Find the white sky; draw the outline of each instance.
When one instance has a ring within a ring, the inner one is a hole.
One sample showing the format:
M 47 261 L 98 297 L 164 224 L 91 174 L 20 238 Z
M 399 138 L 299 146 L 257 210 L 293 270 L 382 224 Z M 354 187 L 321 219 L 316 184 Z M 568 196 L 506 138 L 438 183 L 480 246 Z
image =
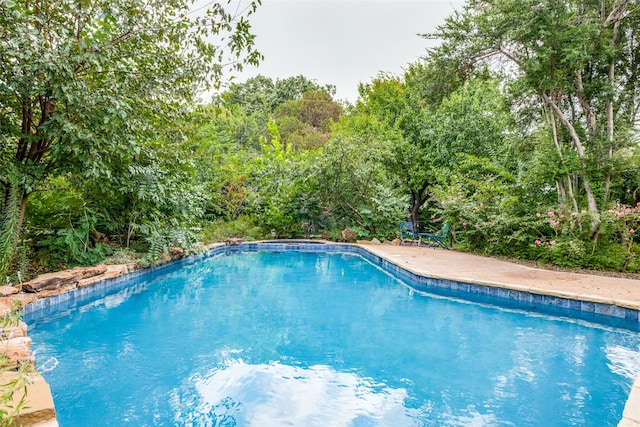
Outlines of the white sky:
M 264 60 L 259 67 L 248 67 L 235 80 L 243 83 L 247 78 L 260 74 L 275 79 L 302 75 L 322 85 L 333 84 L 337 89 L 336 98 L 354 102 L 357 98 L 358 83 L 367 83 L 381 72 L 400 75 L 408 64 L 418 60 L 434 42 L 416 35 L 431 32 L 448 16 L 463 6 L 465 0 L 263 0 L 262 5 L 250 19 L 257 49 L 265 56 Z

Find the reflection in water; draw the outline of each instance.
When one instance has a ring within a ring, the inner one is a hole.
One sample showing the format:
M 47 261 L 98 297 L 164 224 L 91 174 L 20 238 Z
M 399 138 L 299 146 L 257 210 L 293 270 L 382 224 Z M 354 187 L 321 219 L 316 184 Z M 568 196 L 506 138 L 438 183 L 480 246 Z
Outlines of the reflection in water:
M 618 345 L 608 345 L 605 350 L 607 357 L 610 362 L 608 365 L 612 372 L 632 380 L 636 378 L 640 373 L 640 350 L 634 350 Z
M 54 392 L 60 425 L 67 427 L 100 425 L 135 426 L 329 426 L 472 427 L 515 426 L 600 427 L 617 425 L 634 378 L 640 373 L 640 336 L 636 332 L 541 314 L 410 292 L 400 282 L 357 257 L 338 254 L 260 253 L 216 257 L 196 264 L 144 275 L 120 291 L 69 303 L 37 320 L 30 333 L 41 361 L 53 356 L 61 362 L 47 377 Z
M 446 415 L 442 425 L 448 427 L 478 427 L 501 426 L 513 426 L 513 424 L 509 422 L 503 422 L 505 421 L 498 422 L 497 417 L 493 414 L 480 414 L 473 405 L 466 410 L 464 415 L 457 416 L 451 415 Z
M 373 384 L 371 379 L 362 378 L 353 373 L 335 371 L 327 366 L 319 365 L 306 368 L 283 365 L 278 363 L 251 365 L 239 360 L 229 360 L 224 368 L 211 371 L 207 377 L 192 378 L 188 387 L 195 387 L 199 401 L 194 406 L 188 420 L 177 420 L 177 422 L 189 422 L 194 425 L 283 426 L 414 426 L 423 425 L 410 413 L 418 411 L 405 408 L 403 403 L 407 395 L 406 389 L 394 389 L 382 384 Z M 174 400 L 178 411 L 184 402 Z

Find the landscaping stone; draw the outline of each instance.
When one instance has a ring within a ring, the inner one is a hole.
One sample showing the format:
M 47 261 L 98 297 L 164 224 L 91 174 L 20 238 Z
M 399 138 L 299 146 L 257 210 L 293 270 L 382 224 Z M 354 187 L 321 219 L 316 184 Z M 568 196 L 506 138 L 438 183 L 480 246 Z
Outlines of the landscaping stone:
M 57 426 L 55 407 L 50 388 L 42 376 L 36 375 L 31 383 L 26 386 L 26 405 L 19 412 L 15 420 L 15 426 Z M 4 372 L 0 377 L 0 392 L 4 392 L 4 390 L 10 382 L 16 379 L 18 374 L 14 372 Z M 19 389 L 14 393 L 12 401 L 5 406 L 11 414 L 11 407 L 15 407 L 25 395 L 24 389 Z
M 135 271 L 138 269 L 137 264 L 133 263 L 128 264 L 107 265 L 107 269 L 104 273 L 100 275 L 78 280 L 76 287 L 80 288 L 92 285 L 98 282 L 118 277 Z
M 356 233 L 352 230 L 348 228 L 342 230 L 341 234 L 344 241 L 349 241 L 355 238 L 356 237 Z
M 19 289 L 17 287 L 11 286 L 0 286 L 0 297 L 3 297 L 13 295 L 19 293 Z
M 17 326 L 6 327 L 0 330 L 0 340 L 6 340 L 11 338 L 22 337 L 27 337 L 27 325 L 21 320 Z
M 28 293 L 20 293 L 7 298 L 11 300 L 16 300 L 20 301 L 21 307 L 23 307 L 33 302 L 38 299 L 37 295 L 32 293 L 26 294 Z
M 68 291 L 68 285 L 71 284 L 75 287 L 76 284 L 79 280 L 103 274 L 107 271 L 107 266 L 102 264 L 94 267 L 80 268 L 74 268 L 58 272 L 43 274 L 30 281 L 23 283 L 22 287 L 25 292 L 35 293 L 39 293 L 45 290 L 54 290 L 60 288 L 64 288 Z
M 169 253 L 173 259 L 179 258 L 183 257 L 187 255 L 186 251 L 182 248 L 178 247 L 169 247 Z
M 50 287 L 41 289 L 37 294 L 39 298 L 47 298 L 53 296 L 70 291 L 74 290 L 77 286 L 77 282 L 69 282 L 60 284 L 55 287 Z
M 17 337 L 15 338 L 10 338 L 1 342 L 0 343 L 0 351 L 8 360 L 8 364 L 11 366 L 17 365 L 18 361 L 30 357 L 31 338 L 27 337 Z
M 11 312 L 12 310 L 12 299 L 14 298 L 6 297 L 1 297 L 0 300 L 0 315 Z

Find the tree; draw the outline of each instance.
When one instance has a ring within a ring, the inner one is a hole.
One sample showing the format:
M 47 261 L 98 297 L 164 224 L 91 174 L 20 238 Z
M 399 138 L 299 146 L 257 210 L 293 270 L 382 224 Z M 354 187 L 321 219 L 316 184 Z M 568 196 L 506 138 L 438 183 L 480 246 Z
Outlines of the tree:
M 399 77 L 381 74 L 369 84 L 359 86 L 360 98 L 356 104 L 356 115 L 364 115 L 368 123 L 381 125 L 377 131 L 382 138 L 392 142 L 391 149 L 392 155 L 387 165 L 396 178 L 404 193 L 409 195 L 410 199 L 409 215 L 417 231 L 418 227 L 419 211 L 427 199 L 427 191 L 429 184 L 433 182 L 434 174 L 429 164 L 425 163 L 416 125 L 420 122 L 420 101 L 411 102 L 411 92 L 405 80 Z M 372 127 L 359 128 L 361 133 L 371 133 Z
M 290 145 L 297 150 L 304 150 L 319 147 L 328 141 L 332 125 L 340 118 L 341 108 L 326 91 L 306 91 L 299 100 L 291 100 L 282 104 L 276 109 L 274 116 L 279 127 L 283 144 Z
M 509 112 L 498 89 L 497 82 L 480 77 L 471 79 L 464 84 L 456 83 L 448 87 L 457 89 L 449 93 L 444 89 L 437 98 L 428 89 L 435 86 L 431 78 L 446 79 L 438 77 L 428 60 L 424 63 L 411 64 L 403 78 L 382 76 L 366 86 L 361 86 L 361 98 L 356 107 L 358 114 L 365 114 L 386 125 L 388 132 L 386 137 L 392 140 L 392 159 L 387 166 L 395 176 L 405 194 L 410 197 L 409 217 L 417 230 L 421 212 L 431 197 L 431 189 L 451 171 L 461 152 L 475 156 L 497 158 L 506 143 L 506 137 L 512 127 Z M 431 94 L 431 99 L 425 96 Z
M 248 115 L 260 113 L 272 113 L 281 105 L 287 102 L 301 99 L 304 93 L 311 91 L 324 92 L 331 96 L 335 95 L 335 87 L 331 85 L 320 86 L 315 82 L 301 75 L 282 79 L 278 79 L 274 82 L 271 78 L 260 75 L 248 79 L 243 83 L 234 83 L 230 85 L 229 89 L 222 93 L 216 103 L 226 105 L 240 105 Z
M 536 102 L 545 115 L 551 130 L 549 140 L 561 157 L 568 152 L 575 153 L 579 166 L 576 171 L 591 219 L 591 233 L 596 238 L 600 222 L 600 209 L 609 200 L 618 152 L 629 146 L 631 131 L 638 116 L 638 65 L 640 57 L 638 48 L 639 14 L 635 2 L 628 0 L 575 1 L 539 0 L 516 1 L 511 0 L 471 1 L 463 11 L 450 19 L 433 35 L 445 41 L 440 52 L 458 64 L 460 69 L 470 69 L 480 64 L 502 72 L 522 97 Z M 557 183 L 558 190 L 571 198 L 571 174 Z
M 36 0 L 20 2 L 0 1 L 0 129 L 0 276 L 7 269 L 15 247 L 29 196 L 48 177 L 69 173 L 90 177 L 109 176 L 109 171 L 125 157 L 132 157 L 145 148 L 143 142 L 160 136 L 159 128 L 172 127 L 172 121 L 184 116 L 198 91 L 217 83 L 225 63 L 240 69 L 245 62 L 256 63 L 261 57 L 253 48 L 253 39 L 246 16 L 255 11 L 261 0 L 251 1 L 241 15 L 229 14 L 222 3 L 216 2 L 198 16 L 189 11 L 189 2 L 182 0 L 152 0 L 141 2 L 133 0 L 71 1 Z M 216 40 L 227 40 L 217 45 L 209 41 L 212 36 Z

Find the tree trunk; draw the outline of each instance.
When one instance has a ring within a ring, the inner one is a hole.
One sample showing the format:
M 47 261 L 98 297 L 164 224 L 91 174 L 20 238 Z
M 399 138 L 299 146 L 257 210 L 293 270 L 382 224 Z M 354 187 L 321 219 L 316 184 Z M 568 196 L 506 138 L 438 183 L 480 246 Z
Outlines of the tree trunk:
M 564 185 L 562 181 L 558 180 L 557 183 L 559 191 L 559 195 L 563 198 L 562 203 L 566 203 L 567 197 L 570 198 L 575 212 L 578 212 L 578 206 L 573 189 L 571 178 L 568 173 L 566 177 L 567 184 L 566 191 Z M 548 115 L 550 123 L 552 128 L 554 144 L 560 158 L 563 163 L 564 161 L 564 156 L 563 156 L 561 144 L 557 130 L 555 114 L 552 109 L 548 111 Z
M 546 93 L 542 93 L 541 95 L 547 104 L 557 115 L 563 125 L 568 131 L 570 135 L 581 162 L 581 168 L 583 172 L 581 176 L 587 199 L 587 204 L 589 212 L 591 216 L 591 235 L 595 238 L 599 229 L 600 221 L 601 223 L 597 200 L 587 173 L 588 167 L 585 160 L 586 155 L 584 146 L 581 139 L 576 130 L 558 106 Z M 595 122 L 592 124 L 595 129 Z
M 424 183 L 420 189 L 416 191 L 411 191 L 410 218 L 414 228 L 414 232 L 419 232 L 419 219 L 420 207 L 424 204 L 427 199 L 425 196 L 426 188 L 427 190 L 428 183 Z
M 606 110 L 607 124 L 607 135 L 609 163 L 613 160 L 613 155 L 615 151 L 614 140 L 615 131 L 613 94 L 610 94 L 607 100 Z M 611 173 L 608 169 L 604 181 L 604 203 L 607 204 L 610 194 Z M 612 50 L 616 48 L 618 42 L 620 21 L 616 19 L 613 25 L 613 33 L 611 42 Z M 612 59 L 609 65 L 608 78 L 610 86 L 614 84 L 615 72 L 615 60 Z

